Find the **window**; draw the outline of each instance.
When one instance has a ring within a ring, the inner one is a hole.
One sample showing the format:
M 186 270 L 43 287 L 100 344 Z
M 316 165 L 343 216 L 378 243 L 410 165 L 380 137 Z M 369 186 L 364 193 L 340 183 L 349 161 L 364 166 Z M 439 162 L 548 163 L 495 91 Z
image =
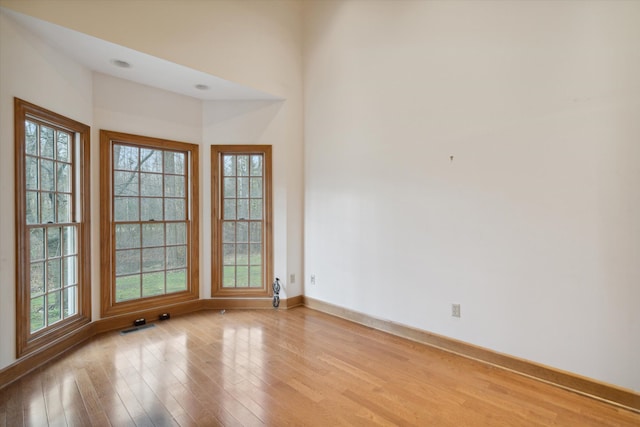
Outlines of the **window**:
M 15 112 L 16 227 L 17 289 L 17 356 L 21 357 L 90 322 L 90 241 L 89 218 L 89 127 L 75 121 L 16 98 L 14 102 Z
M 119 133 L 102 130 L 101 135 L 101 163 L 102 265 L 107 267 L 102 270 L 102 315 L 118 314 L 198 298 L 198 203 L 198 145 Z
M 271 155 L 271 146 L 258 145 L 248 146 L 223 146 L 212 146 L 212 295 L 221 296 L 268 296 L 271 290 L 269 283 L 273 280 L 272 255 Z

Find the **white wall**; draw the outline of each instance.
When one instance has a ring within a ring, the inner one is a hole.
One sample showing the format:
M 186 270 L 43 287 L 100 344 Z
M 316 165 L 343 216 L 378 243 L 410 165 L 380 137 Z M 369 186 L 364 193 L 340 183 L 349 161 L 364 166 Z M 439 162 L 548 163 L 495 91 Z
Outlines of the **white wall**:
M 34 37 L 3 14 L 0 14 L 0 199 L 4 201 L 0 205 L 0 279 L 0 299 L 2 306 L 0 310 L 0 369 L 15 360 L 15 280 L 16 260 L 15 256 L 14 173 L 14 97 L 17 97 L 88 125 L 92 126 L 92 95 L 91 72 L 59 55 L 40 40 Z
M 640 77 L 640 2 L 469 2 L 355 1 L 308 1 L 305 7 L 304 86 L 305 96 L 305 294 L 310 297 L 632 389 L 640 391 L 640 191 Z M 451 318 L 451 303 L 461 303 L 462 318 Z M 316 274 L 316 285 L 309 284 L 310 274 Z

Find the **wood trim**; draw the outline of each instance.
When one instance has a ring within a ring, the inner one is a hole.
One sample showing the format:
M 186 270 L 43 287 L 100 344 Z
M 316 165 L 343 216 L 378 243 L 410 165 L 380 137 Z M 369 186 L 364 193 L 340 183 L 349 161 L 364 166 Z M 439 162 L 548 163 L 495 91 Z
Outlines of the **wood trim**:
M 97 335 L 106 332 L 129 327 L 133 325 L 134 320 L 141 318 L 145 318 L 148 324 L 159 320 L 160 313 L 169 313 L 171 317 L 175 317 L 199 311 L 203 309 L 203 300 L 195 300 L 174 304 L 170 304 L 159 307 L 151 308 L 105 318 L 96 321 L 92 324 L 94 328 L 93 335 Z
M 256 298 L 238 297 L 234 298 L 230 297 L 215 297 L 211 299 L 201 300 L 203 303 L 203 309 L 269 309 L 273 309 L 273 298 Z M 279 309 L 288 309 L 302 305 L 302 295 L 290 298 L 280 300 Z
M 272 290 L 269 284 L 274 277 L 273 270 L 273 232 L 272 173 L 272 145 L 212 145 L 211 150 L 211 178 L 212 182 L 211 195 L 212 248 L 211 268 L 212 272 L 211 293 L 214 297 L 263 297 L 272 295 Z M 221 256 L 221 245 L 215 242 L 221 242 L 222 233 L 220 182 L 220 154 L 261 154 L 265 157 L 263 166 L 264 174 L 264 181 L 263 185 L 265 218 L 263 222 L 264 226 L 264 271 L 263 286 L 259 288 L 223 288 L 221 282 L 222 275 Z
M 48 362 L 58 357 L 62 354 L 70 350 L 95 335 L 93 324 L 87 324 L 66 335 L 51 343 L 36 350 L 17 360 L 12 364 L 0 370 L 0 390 L 6 386 Z
M 91 279 L 90 262 L 91 258 L 90 213 L 90 127 L 84 124 L 18 98 L 14 98 L 15 178 L 15 186 L 16 270 L 16 354 L 18 358 L 47 347 L 62 337 L 89 323 L 91 318 Z M 78 143 L 80 158 L 76 158 L 75 149 L 72 163 L 75 170 L 74 179 L 77 173 L 81 179 L 78 187 L 75 178 L 72 182 L 74 195 L 79 193 L 78 204 L 73 211 L 73 220 L 78 226 L 78 301 L 78 313 L 32 334 L 30 330 L 30 294 L 28 266 L 30 261 L 27 254 L 28 240 L 26 236 L 25 167 L 25 136 L 24 123 L 27 118 L 35 122 L 46 123 L 57 129 L 62 129 L 79 138 L 73 144 L 74 149 Z M 79 222 L 77 212 L 81 212 Z
M 171 318 L 203 310 L 224 309 L 273 309 L 271 298 L 248 299 L 244 298 L 218 298 L 220 299 L 197 300 L 168 305 L 110 317 L 98 320 L 80 327 L 75 331 L 60 338 L 55 342 L 47 346 L 37 350 L 19 359 L 12 364 L 0 370 L 0 390 L 23 376 L 74 348 L 94 336 L 107 332 L 132 326 L 134 320 L 143 317 L 150 323 L 157 321 L 160 313 L 171 313 Z M 286 309 L 302 305 L 302 296 L 281 300 L 280 309 Z
M 100 142 L 101 164 L 100 181 L 101 243 L 101 313 L 103 317 L 123 315 L 141 312 L 148 308 L 161 308 L 168 305 L 197 300 L 199 296 L 199 190 L 199 146 L 195 144 L 136 135 L 106 130 L 100 130 Z M 191 226 L 188 238 L 189 246 L 188 254 L 189 264 L 189 287 L 186 291 L 116 303 L 114 299 L 113 261 L 115 228 L 112 216 L 112 205 L 113 191 L 111 178 L 113 167 L 112 152 L 111 148 L 114 142 L 132 145 L 163 149 L 171 149 L 187 152 L 190 156 L 187 167 L 191 186 L 188 200 Z
M 284 300 L 281 300 L 280 306 L 285 308 L 288 309 L 293 308 L 304 305 L 304 298 L 302 295 L 298 295 Z
M 561 370 L 498 352 L 458 340 L 390 321 L 381 319 L 362 313 L 315 299 L 303 296 L 304 305 L 309 308 L 351 321 L 362 325 L 427 345 L 468 358 L 482 362 L 526 376 L 584 395 L 640 413 L 640 395 L 632 390 L 605 383 L 573 373 Z

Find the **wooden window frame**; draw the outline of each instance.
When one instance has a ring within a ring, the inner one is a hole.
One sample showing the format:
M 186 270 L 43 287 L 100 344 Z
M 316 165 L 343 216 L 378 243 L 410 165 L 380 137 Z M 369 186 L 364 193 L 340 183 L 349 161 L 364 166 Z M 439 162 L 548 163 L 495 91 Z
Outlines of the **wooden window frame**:
M 272 295 L 273 291 L 270 283 L 273 278 L 273 218 L 272 195 L 272 145 L 212 145 L 211 150 L 212 190 L 212 269 L 211 292 L 213 297 L 268 297 Z M 222 154 L 258 154 L 263 155 L 264 180 L 263 187 L 264 194 L 263 245 L 264 256 L 263 281 L 263 286 L 254 288 L 245 287 L 239 288 L 223 288 L 222 283 L 222 215 L 221 172 L 221 158 Z
M 91 321 L 91 266 L 90 195 L 90 127 L 86 125 L 18 98 L 14 98 L 15 173 L 16 239 L 16 353 L 18 358 L 41 349 L 68 334 L 76 331 Z M 72 197 L 74 201 L 74 208 L 71 214 L 71 221 L 77 225 L 77 257 L 78 261 L 77 310 L 76 314 L 32 333 L 30 329 L 31 310 L 30 267 L 30 243 L 26 218 L 26 176 L 25 153 L 26 141 L 25 122 L 29 119 L 69 132 L 74 138 L 74 153 L 72 161 L 74 172 L 72 176 Z
M 101 246 L 101 312 L 103 317 L 112 316 L 199 299 L 199 146 L 195 144 L 105 130 L 100 130 L 100 136 L 101 172 L 100 176 Z M 141 298 L 119 302 L 115 301 L 115 223 L 112 216 L 113 192 L 113 167 L 112 148 L 115 143 L 147 148 L 167 149 L 188 152 L 188 175 L 189 185 L 188 189 L 187 218 L 192 223 L 187 238 L 188 244 L 187 253 L 188 267 L 189 271 L 187 275 L 187 289 L 183 291 Z

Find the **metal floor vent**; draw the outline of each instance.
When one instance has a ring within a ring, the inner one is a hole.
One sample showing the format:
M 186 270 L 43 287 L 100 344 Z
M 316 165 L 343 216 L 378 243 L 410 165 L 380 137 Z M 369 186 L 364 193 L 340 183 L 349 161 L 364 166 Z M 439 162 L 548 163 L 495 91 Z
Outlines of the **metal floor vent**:
M 140 325 L 142 326 L 137 326 L 120 331 L 120 335 L 125 335 L 130 333 L 149 328 L 151 328 L 155 327 L 155 324 L 151 323 L 150 324 Z

